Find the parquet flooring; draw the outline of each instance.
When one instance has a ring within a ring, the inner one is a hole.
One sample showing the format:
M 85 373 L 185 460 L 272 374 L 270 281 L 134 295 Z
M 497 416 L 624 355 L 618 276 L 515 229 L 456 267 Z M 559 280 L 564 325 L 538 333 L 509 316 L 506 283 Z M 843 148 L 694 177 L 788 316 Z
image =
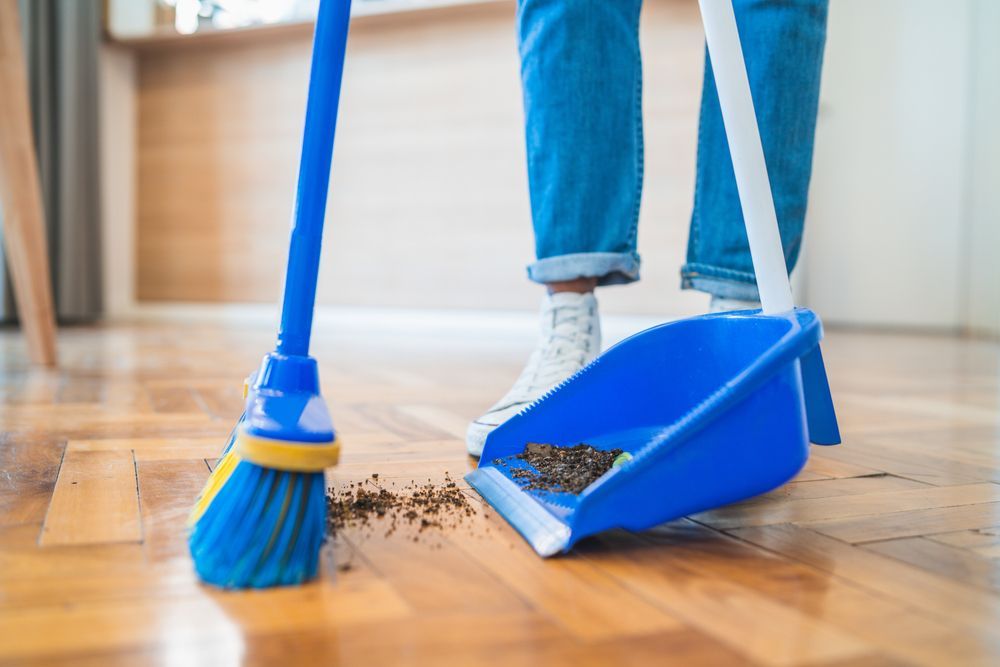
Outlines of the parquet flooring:
M 823 344 L 845 441 L 840 447 L 817 449 L 797 480 L 765 496 L 679 520 L 642 534 L 614 532 L 586 541 L 567 556 L 543 561 L 468 489 L 480 512 L 458 527 L 427 535 L 354 528 L 339 535 L 319 582 L 292 589 L 233 593 L 200 586 L 193 575 L 184 537 L 185 517 L 241 408 L 240 383 L 271 343 L 267 332 L 254 327 L 151 324 L 62 330 L 60 371 L 31 370 L 18 332 L 0 331 L 0 665 L 448 664 L 565 665 L 984 665 L 1000 663 L 1000 348 L 994 343 L 946 337 L 833 332 Z M 383 484 L 442 483 L 446 471 L 457 480 L 473 465 L 461 443 L 465 424 L 507 387 L 526 351 L 525 342 L 402 331 L 328 333 L 320 330 L 316 346 L 326 394 L 345 447 L 342 464 L 327 475 L 331 486 L 379 475 Z

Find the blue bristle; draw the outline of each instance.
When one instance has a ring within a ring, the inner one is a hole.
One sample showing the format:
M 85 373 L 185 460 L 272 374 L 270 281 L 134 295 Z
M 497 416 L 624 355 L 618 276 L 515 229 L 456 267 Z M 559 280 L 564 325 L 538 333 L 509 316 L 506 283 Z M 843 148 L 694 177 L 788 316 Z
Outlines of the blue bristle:
M 191 531 L 189 543 L 196 570 L 204 581 L 225 588 L 258 588 L 302 583 L 316 576 L 320 551 L 325 535 L 326 510 L 323 474 L 283 472 L 262 467 L 247 461 L 241 461 Z

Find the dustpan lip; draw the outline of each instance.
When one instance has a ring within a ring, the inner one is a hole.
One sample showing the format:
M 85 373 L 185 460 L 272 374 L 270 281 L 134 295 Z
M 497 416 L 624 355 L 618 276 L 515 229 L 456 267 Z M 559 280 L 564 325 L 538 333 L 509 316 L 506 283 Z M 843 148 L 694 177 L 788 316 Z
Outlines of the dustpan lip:
M 550 556 L 565 550 L 569 547 L 573 538 L 572 509 L 562 516 L 552 511 L 551 507 L 525 491 L 493 465 L 484 465 L 466 474 L 465 479 L 532 547 L 535 551 L 544 557 Z

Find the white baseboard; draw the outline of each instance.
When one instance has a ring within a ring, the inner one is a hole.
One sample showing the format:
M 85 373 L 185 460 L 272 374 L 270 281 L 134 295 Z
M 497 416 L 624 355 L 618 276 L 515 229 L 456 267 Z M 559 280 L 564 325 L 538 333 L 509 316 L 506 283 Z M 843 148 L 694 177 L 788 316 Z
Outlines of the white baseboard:
M 531 343 L 537 333 L 538 315 L 536 311 L 403 309 L 399 308 L 373 308 L 342 306 L 318 306 L 314 318 L 314 328 L 318 334 L 371 335 L 404 335 L 420 337 L 500 339 L 518 343 Z M 279 316 L 278 304 L 215 304 L 193 303 L 148 304 L 137 304 L 128 311 L 108 319 L 109 323 L 179 324 L 177 323 L 232 325 L 236 324 L 264 331 L 276 330 Z M 669 320 L 647 316 L 603 315 L 602 329 L 605 346 L 612 344 L 632 334 Z

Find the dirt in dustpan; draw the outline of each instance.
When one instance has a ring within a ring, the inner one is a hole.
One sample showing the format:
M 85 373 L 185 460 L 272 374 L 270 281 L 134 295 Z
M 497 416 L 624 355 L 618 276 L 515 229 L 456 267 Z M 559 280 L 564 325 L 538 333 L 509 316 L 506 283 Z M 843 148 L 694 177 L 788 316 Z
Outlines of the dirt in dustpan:
M 609 470 L 619 456 L 624 452 L 620 449 L 600 450 L 583 443 L 570 447 L 558 447 L 550 444 L 528 443 L 522 453 L 515 457 L 527 463 L 533 468 L 513 468 L 510 475 L 526 489 L 579 494 Z

